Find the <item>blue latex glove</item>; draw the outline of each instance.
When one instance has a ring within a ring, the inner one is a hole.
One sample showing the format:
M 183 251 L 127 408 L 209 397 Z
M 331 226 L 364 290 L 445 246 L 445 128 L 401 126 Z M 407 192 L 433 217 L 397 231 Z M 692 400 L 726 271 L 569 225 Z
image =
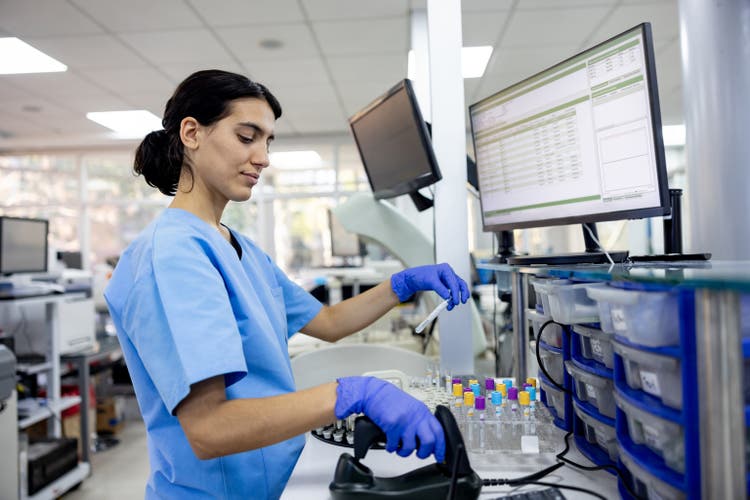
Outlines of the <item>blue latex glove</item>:
M 448 310 L 461 303 L 466 303 L 469 297 L 468 287 L 465 281 L 458 276 L 447 263 L 409 268 L 391 276 L 391 286 L 401 302 L 409 299 L 415 292 L 423 290 L 433 290 L 444 299 L 449 299 Z
M 425 404 L 404 392 L 391 383 L 374 377 L 345 377 L 338 379 L 337 396 L 335 407 L 336 418 L 343 419 L 351 414 L 362 413 L 372 419 L 383 431 L 387 436 L 386 449 L 389 453 L 397 450 L 398 456 L 407 457 L 416 449 L 416 438 L 419 439 L 418 457 L 423 459 L 434 453 L 438 462 L 445 462 L 445 441 L 444 432 L 441 425 Z

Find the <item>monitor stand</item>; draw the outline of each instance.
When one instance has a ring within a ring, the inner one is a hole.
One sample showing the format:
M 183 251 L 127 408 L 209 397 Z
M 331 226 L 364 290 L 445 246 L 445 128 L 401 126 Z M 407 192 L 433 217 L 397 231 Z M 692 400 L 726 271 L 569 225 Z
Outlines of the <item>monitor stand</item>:
M 591 236 L 590 231 L 598 240 L 598 233 L 594 223 L 583 223 L 582 228 L 586 248 L 585 252 L 562 254 L 543 255 L 533 256 L 512 256 L 508 257 L 507 262 L 512 265 L 560 265 L 583 264 L 608 264 L 610 262 L 605 253 L 598 245 Z M 616 264 L 626 261 L 628 257 L 628 251 L 613 251 L 608 254 Z
M 665 217 L 663 221 L 664 244 L 665 254 L 657 255 L 651 255 L 631 256 L 629 260 L 633 262 L 668 262 L 691 261 L 709 261 L 712 255 L 711 253 L 698 253 L 686 254 L 682 253 L 682 224 L 681 205 L 682 189 L 669 189 L 670 199 L 671 217 Z

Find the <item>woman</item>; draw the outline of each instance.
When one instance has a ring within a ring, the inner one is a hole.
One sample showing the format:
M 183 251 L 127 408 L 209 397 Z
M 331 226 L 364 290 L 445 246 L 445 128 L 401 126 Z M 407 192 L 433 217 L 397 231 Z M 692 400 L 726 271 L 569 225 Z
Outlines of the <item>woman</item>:
M 434 290 L 454 306 L 468 299 L 467 285 L 446 264 L 406 269 L 365 293 L 327 308 L 291 281 L 253 242 L 220 223 L 227 202 L 246 201 L 269 163 L 268 150 L 282 108 L 266 87 L 233 73 L 213 70 L 196 72 L 180 84 L 166 105 L 162 131 L 149 133 L 137 149 L 134 170 L 152 186 L 174 198 L 168 208 L 124 251 L 105 293 L 147 428 L 151 471 L 146 490 L 146 498 L 279 498 L 302 449 L 305 432 L 356 412 L 368 415 L 387 433 L 387 449 L 408 457 L 419 439 L 418 457 L 444 459 L 444 437 L 441 427 L 425 405 L 385 381 L 369 377 L 349 377 L 296 393 L 287 351 L 288 338 L 298 331 L 331 343 L 365 327 L 419 290 Z

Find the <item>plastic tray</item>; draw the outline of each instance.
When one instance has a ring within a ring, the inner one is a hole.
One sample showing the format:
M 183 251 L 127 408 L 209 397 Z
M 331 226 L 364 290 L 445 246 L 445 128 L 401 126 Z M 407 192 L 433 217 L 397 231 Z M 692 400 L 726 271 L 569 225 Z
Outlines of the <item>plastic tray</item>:
M 539 351 L 541 360 L 546 370 L 554 381 L 560 385 L 564 385 L 564 374 L 563 353 L 558 350 L 552 350 L 554 349 L 542 342 Z
M 622 357 L 626 381 L 629 387 L 643 391 L 661 400 L 664 405 L 680 410 L 683 404 L 682 397 L 683 390 L 681 372 L 681 361 L 677 358 L 641 350 L 615 341 L 613 345 L 614 351 Z
M 548 384 L 546 380 L 540 377 L 540 385 L 541 389 L 545 394 L 548 407 L 552 407 L 555 411 L 558 418 L 563 421 L 566 421 L 565 400 L 565 393 L 561 390 L 550 384 Z
M 599 362 L 608 368 L 613 370 L 614 364 L 614 359 L 612 343 L 614 336 L 612 333 L 606 333 L 601 330 L 581 325 L 573 325 L 573 331 L 579 335 L 581 351 L 581 355 L 585 358 Z
M 634 491 L 640 498 L 668 500 L 683 500 L 687 498 L 686 493 L 666 483 L 638 465 L 625 451 L 620 453 L 620 460 L 630 473 L 632 480 L 632 486 Z
M 615 419 L 616 411 L 614 397 L 613 398 L 614 385 L 613 380 L 589 372 L 576 365 L 571 361 L 566 361 L 565 364 L 566 369 L 573 379 L 573 384 L 577 398 L 592 405 L 603 415 Z
M 563 327 L 561 325 L 554 323 L 550 323 L 542 332 L 544 342 L 554 347 L 561 348 L 562 344 Z M 536 339 L 539 339 L 539 330 L 546 322 L 552 319 L 550 316 L 540 313 L 535 310 L 527 310 L 527 317 L 531 322 L 534 333 Z
M 629 437 L 634 443 L 645 446 L 662 458 L 667 466 L 680 473 L 685 473 L 685 456 L 684 427 L 678 423 L 666 420 L 638 407 L 623 397 L 620 393 L 616 391 L 615 396 L 616 404 L 626 416 Z
M 588 412 L 583 408 L 579 401 L 574 398 L 573 403 L 574 412 L 583 423 L 584 436 L 588 442 L 598 446 L 607 453 L 612 462 L 616 462 L 619 454 L 617 445 L 616 432 L 615 427 L 604 422 Z
M 537 306 L 541 305 L 541 308 L 540 312 L 545 315 L 549 316 L 550 312 L 549 293 L 548 285 L 570 283 L 570 281 L 566 279 L 552 279 L 546 278 L 534 277 L 529 279 L 529 283 L 534 289 Z
M 576 323 L 594 323 L 599 322 L 599 314 L 596 302 L 588 297 L 586 290 L 590 288 L 603 287 L 604 283 L 538 283 L 534 286 L 544 295 L 546 294 L 550 309 L 545 305 L 545 314 L 549 314 L 557 322 L 568 325 Z
M 679 319 L 677 294 L 667 291 L 653 291 L 622 289 L 609 286 L 587 288 L 587 295 L 597 303 L 601 329 L 606 332 L 621 335 L 631 342 L 650 347 L 660 347 L 678 345 L 680 341 L 679 332 Z

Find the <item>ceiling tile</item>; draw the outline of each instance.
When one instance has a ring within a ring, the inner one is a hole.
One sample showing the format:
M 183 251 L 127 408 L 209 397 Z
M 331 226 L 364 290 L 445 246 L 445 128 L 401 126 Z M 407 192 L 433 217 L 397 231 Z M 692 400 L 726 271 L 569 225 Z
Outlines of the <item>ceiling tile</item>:
M 215 31 L 239 61 L 254 60 L 265 60 L 298 59 L 310 56 L 319 56 L 318 51 L 310 30 L 305 24 L 291 24 L 219 28 Z M 267 39 L 273 39 L 282 42 L 282 46 L 275 49 L 265 49 L 260 46 L 260 42 Z
M 118 32 L 127 31 L 147 31 L 151 30 L 189 28 L 202 26 L 202 22 L 188 6 L 181 0 L 129 0 L 125 2 L 121 0 L 71 0 L 78 6 L 110 31 Z
M 194 29 L 192 30 L 166 30 L 155 32 L 133 33 L 124 33 L 120 35 L 124 41 L 137 50 L 146 58 L 153 63 L 159 65 L 167 63 L 181 63 L 185 62 L 215 64 L 233 60 L 231 56 L 211 33 L 204 29 Z
M 409 26 L 405 17 L 403 18 L 381 19 L 372 19 L 365 21 L 359 21 L 333 22 L 325 21 L 313 23 L 313 29 L 320 43 L 322 50 L 330 55 L 366 54 L 397 52 L 407 53 L 409 46 Z
M 353 19 L 404 16 L 405 19 L 408 15 L 409 7 L 403 0 L 383 0 L 363 2 L 364 1 L 338 0 L 301 0 L 310 20 L 316 21 L 323 20 L 332 20 Z
M 127 94 L 122 96 L 122 100 L 127 103 L 127 109 L 141 109 L 149 111 L 158 117 L 162 117 L 166 104 L 172 93 L 171 91 L 162 95 L 155 93 Z
M 7 75 L 8 78 L 12 78 L 12 83 L 23 86 L 27 90 L 35 95 L 42 96 L 46 99 L 51 100 L 58 100 L 62 105 L 68 96 L 107 95 L 107 92 L 96 85 L 70 71 L 58 73 L 48 73 L 13 75 Z
M 676 40 L 671 44 L 655 54 L 657 79 L 660 94 L 672 93 L 674 89 L 682 86 L 681 48 L 679 42 Z
M 328 58 L 328 64 L 334 79 L 337 83 L 364 82 L 381 82 L 387 85 L 392 85 L 407 76 L 407 55 L 401 51 L 393 54 L 367 56 L 366 58 L 353 56 L 342 57 L 338 56 Z
M 0 28 L 18 37 L 39 37 L 73 35 L 92 34 L 102 33 L 104 31 L 78 9 L 66 2 L 58 0 L 2 0 L 0 4 Z
M 301 133 L 341 131 L 348 127 L 346 119 L 340 107 L 333 89 L 328 85 L 306 85 L 304 86 L 278 88 L 273 91 L 280 102 L 284 111 L 283 117 L 287 117 L 291 122 L 296 130 Z
M 74 112 L 78 112 L 84 116 L 87 112 L 102 111 L 114 111 L 136 109 L 127 102 L 119 97 L 108 95 L 98 95 L 94 96 L 88 95 L 75 96 L 67 97 L 64 104 L 65 108 Z
M 221 62 L 215 61 L 210 63 L 202 62 L 188 62 L 160 65 L 159 68 L 162 71 L 171 79 L 173 86 L 169 93 L 170 94 L 178 84 L 194 72 L 209 69 L 217 69 L 242 74 L 247 74 L 246 70 L 241 66 L 233 61 L 227 61 Z M 165 102 L 168 95 L 164 95 Z
M 51 129 L 46 127 L 42 127 L 22 116 L 16 113 L 9 112 L 3 109 L 1 102 L 0 104 L 0 151 L 2 148 L 2 141 L 9 138 L 30 136 L 45 133 L 49 133 Z
M 462 27 L 463 45 L 468 46 L 495 45 L 502 29 L 505 25 L 508 15 L 508 11 L 491 11 L 480 13 L 466 13 L 462 15 Z
M 651 22 L 654 41 L 670 40 L 679 36 L 679 15 L 677 2 L 650 2 L 646 4 L 628 5 L 620 5 L 598 28 L 591 39 L 596 43 L 605 40 L 639 24 L 646 21 Z
M 265 0 L 222 0 L 220 4 L 213 0 L 187 0 L 204 20 L 214 27 L 222 26 L 249 25 L 273 23 L 287 23 L 302 22 L 304 18 L 297 0 L 276 0 L 272 2 Z
M 502 48 L 494 54 L 478 88 L 477 98 L 482 98 L 531 76 L 563 60 L 576 53 L 576 49 L 572 45 L 541 48 Z
M 353 85 L 342 86 L 338 89 L 345 107 L 345 112 L 348 119 L 387 91 L 395 82 L 385 84 L 371 82 L 373 83 L 360 83 Z
M 516 12 L 502 41 L 502 47 L 553 47 L 559 45 L 580 46 L 601 22 L 609 9 L 605 7 L 592 7 L 590 8 L 554 9 L 536 10 L 520 10 Z
M 560 0 L 521 0 L 518 4 L 518 10 L 553 9 L 560 8 L 561 3 Z M 564 4 L 565 8 L 586 7 L 613 6 L 619 1 L 617 0 L 565 0 Z
M 81 74 L 105 89 L 115 94 L 120 95 L 138 93 L 153 93 L 163 95 L 168 95 L 174 88 L 173 83 L 166 77 L 156 70 L 150 67 L 140 67 L 142 68 L 124 69 L 102 69 L 82 70 Z
M 111 35 L 90 35 L 86 36 L 43 38 L 33 38 L 29 40 L 32 45 L 71 68 L 124 68 L 142 66 L 144 62 L 136 53 Z
M 463 13 L 472 12 L 487 12 L 501 10 L 509 10 L 512 4 L 512 0 L 465 0 L 461 2 L 461 8 Z
M 0 78 L 0 101 L 11 100 L 22 98 L 30 97 L 29 93 L 18 80 L 14 80 L 14 75 L 2 75 Z
M 246 74 L 251 78 L 262 83 L 270 88 L 272 92 L 277 87 L 289 86 L 299 82 L 316 85 L 321 84 L 329 84 L 330 80 L 327 72 L 320 58 L 313 56 L 303 59 L 267 60 L 257 60 L 243 61 L 243 65 L 246 69 Z

